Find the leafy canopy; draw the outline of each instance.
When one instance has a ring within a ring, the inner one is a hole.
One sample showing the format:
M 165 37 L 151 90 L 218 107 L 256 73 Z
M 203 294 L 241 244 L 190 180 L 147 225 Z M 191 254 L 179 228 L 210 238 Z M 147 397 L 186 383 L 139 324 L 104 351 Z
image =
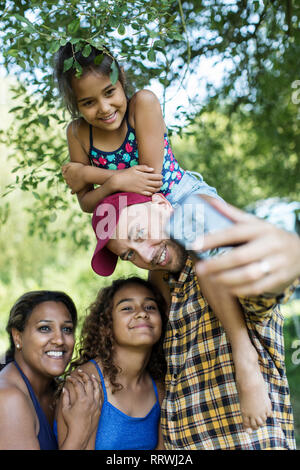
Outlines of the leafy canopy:
M 60 165 L 68 159 L 64 130 L 69 117 L 65 114 L 58 98 L 52 74 L 53 56 L 60 46 L 70 40 L 76 49 L 85 44 L 83 53 L 89 55 L 91 44 L 100 49 L 107 47 L 125 69 L 133 88 L 142 88 L 155 78 L 167 89 L 175 83 L 184 88 L 189 76 L 199 76 L 199 87 L 203 86 L 205 58 L 223 65 L 224 70 L 221 82 L 205 79 L 206 94 L 205 99 L 193 100 L 187 109 L 178 108 L 179 122 L 191 122 L 187 130 L 179 124 L 173 130 L 185 136 L 184 149 L 179 145 L 176 155 L 185 168 L 201 171 L 210 184 L 214 185 L 229 202 L 242 206 L 254 199 L 276 195 L 296 196 L 299 192 L 300 148 L 299 120 L 300 114 L 297 88 L 300 88 L 298 62 L 300 51 L 300 4 L 291 0 L 257 0 L 250 2 L 243 0 L 155 0 L 43 1 L 0 1 L 0 36 L 2 56 L 0 60 L 8 72 L 18 77 L 18 82 L 13 89 L 13 97 L 16 104 L 12 110 L 14 121 L 8 132 L 2 135 L 2 140 L 9 150 L 13 168 L 12 178 L 3 194 L 18 188 L 33 193 L 33 202 L 27 209 L 31 215 L 30 230 L 55 239 L 66 234 L 64 227 L 54 225 L 58 211 L 65 211 L 77 243 L 88 244 L 87 238 L 80 236 L 88 219 L 66 195 L 67 190 L 60 175 Z M 111 78 L 115 80 L 117 71 L 113 67 Z M 77 66 L 71 60 L 65 67 Z M 77 219 L 75 230 L 74 213 Z

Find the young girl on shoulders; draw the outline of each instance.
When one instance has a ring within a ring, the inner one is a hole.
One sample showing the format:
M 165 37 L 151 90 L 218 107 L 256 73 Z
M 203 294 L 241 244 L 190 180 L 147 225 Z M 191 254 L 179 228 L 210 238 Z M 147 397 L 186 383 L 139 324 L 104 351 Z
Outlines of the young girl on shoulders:
M 86 212 L 93 212 L 100 201 L 110 194 L 118 192 L 132 192 L 150 196 L 157 192 L 162 193 L 174 207 L 187 194 L 200 194 L 205 198 L 219 198 L 215 189 L 205 183 L 201 175 L 192 173 L 181 168 L 175 158 L 170 146 L 159 101 L 151 91 L 145 90 L 138 91 L 129 100 L 126 94 L 125 79 L 123 71 L 108 51 L 100 51 L 91 46 L 91 54 L 85 58 L 80 51 L 75 51 L 71 42 L 60 48 L 56 64 L 56 75 L 60 91 L 73 118 L 67 129 L 67 137 L 71 162 L 63 166 L 63 175 L 72 192 L 76 193 L 82 210 Z M 240 305 L 236 299 L 219 286 L 210 286 L 204 276 L 201 280 L 201 288 L 215 314 L 224 328 L 231 343 L 239 392 L 242 420 L 245 429 L 255 429 L 264 424 L 271 412 L 271 404 L 258 362 L 258 354 L 250 340 Z M 73 57 L 82 67 L 82 73 L 79 78 L 74 67 L 64 72 L 64 61 Z M 118 81 L 113 85 L 110 78 L 113 61 L 118 69 Z M 162 283 L 163 270 L 151 278 L 159 287 Z
M 160 407 L 163 397 L 163 384 L 165 372 L 165 362 L 162 349 L 163 335 L 167 319 L 165 301 L 157 289 L 150 283 L 139 278 L 134 278 L 115 280 L 112 285 L 101 290 L 95 301 L 90 307 L 90 312 L 84 322 L 78 359 L 71 364 L 71 380 L 78 375 L 78 371 L 82 371 L 89 375 L 98 377 L 103 394 L 101 413 L 96 432 L 91 438 L 89 449 L 102 450 L 147 450 L 164 448 L 160 430 Z M 57 426 L 59 443 L 64 441 L 67 430 L 63 414 L 59 408 Z M 72 389 L 68 380 L 65 386 L 72 395 Z
M 56 65 L 56 75 L 60 91 L 73 118 L 67 129 L 67 137 L 71 162 L 63 167 L 63 176 L 73 192 L 77 194 L 82 211 L 93 212 L 99 201 L 108 195 L 116 192 L 129 191 L 149 196 L 159 191 L 173 203 L 177 202 L 176 191 L 180 187 L 180 198 L 183 194 L 183 189 L 189 193 L 194 192 L 218 198 L 215 189 L 204 183 L 201 175 L 196 176 L 180 167 L 174 156 L 169 143 L 166 127 L 163 118 L 159 101 L 150 90 L 141 90 L 128 99 L 126 92 L 126 84 L 124 72 L 109 53 L 103 53 L 93 47 L 89 57 L 83 57 L 80 51 L 75 53 L 72 45 L 69 43 L 60 49 Z M 63 73 L 64 61 L 74 56 L 83 69 L 82 75 L 76 79 L 74 68 Z M 118 68 L 119 76 L 118 81 L 113 85 L 109 79 L 113 60 Z M 102 62 L 95 66 L 95 59 L 100 56 Z M 102 185 L 94 190 L 94 184 Z

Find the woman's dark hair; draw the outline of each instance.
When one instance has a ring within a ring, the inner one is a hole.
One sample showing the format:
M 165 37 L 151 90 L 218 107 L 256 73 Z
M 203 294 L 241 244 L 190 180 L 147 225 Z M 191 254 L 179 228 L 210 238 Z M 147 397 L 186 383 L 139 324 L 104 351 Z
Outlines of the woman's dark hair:
M 14 359 L 15 349 L 12 333 L 12 328 L 14 328 L 21 332 L 23 332 L 26 326 L 28 320 L 34 308 L 44 302 L 52 301 L 56 302 L 60 302 L 64 304 L 68 310 L 71 316 L 75 330 L 77 322 L 77 310 L 71 298 L 65 293 L 58 291 L 53 291 L 41 290 L 39 291 L 33 291 L 23 294 L 15 303 L 11 309 L 6 329 L 9 336 L 10 345 L 5 357 L 5 364 L 12 361 Z
M 65 104 L 73 119 L 77 118 L 80 116 L 75 95 L 71 85 L 72 78 L 77 74 L 76 65 L 81 67 L 83 76 L 86 72 L 95 71 L 104 75 L 110 76 L 112 65 L 114 61 L 118 71 L 118 78 L 123 88 L 126 96 L 126 84 L 125 75 L 115 58 L 110 53 L 107 49 L 100 50 L 87 43 L 83 43 L 78 51 L 77 47 L 69 42 L 65 45 L 60 47 L 56 57 L 54 68 L 54 72 L 60 94 L 64 100 Z M 64 67 L 65 61 L 73 58 L 73 64 L 68 70 L 64 71 Z M 86 57 L 82 54 L 84 47 L 90 45 L 90 54 Z
M 116 377 L 121 369 L 115 364 L 113 355 L 114 349 L 113 322 L 112 320 L 113 300 L 116 293 L 125 286 L 135 284 L 148 288 L 154 295 L 162 320 L 162 334 L 160 340 L 153 346 L 151 356 L 147 368 L 149 372 L 154 379 L 163 380 L 166 372 L 166 363 L 163 351 L 163 342 L 167 320 L 167 306 L 165 301 L 159 290 L 150 282 L 137 277 L 131 277 L 127 279 L 120 279 L 113 281 L 111 285 L 100 290 L 95 301 L 89 306 L 89 313 L 83 324 L 77 358 L 71 364 L 69 370 L 70 371 L 94 358 L 99 357 L 101 361 L 103 375 L 108 378 L 112 386 L 112 393 L 118 390 L 122 389 L 122 385 L 116 382 Z

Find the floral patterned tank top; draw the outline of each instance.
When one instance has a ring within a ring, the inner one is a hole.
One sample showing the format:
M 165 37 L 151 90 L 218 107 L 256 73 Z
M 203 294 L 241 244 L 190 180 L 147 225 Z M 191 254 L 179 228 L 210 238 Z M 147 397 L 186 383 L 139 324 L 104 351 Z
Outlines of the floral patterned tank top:
M 105 169 L 116 170 L 126 169 L 138 164 L 138 146 L 135 131 L 130 125 L 126 113 L 127 133 L 124 141 L 120 148 L 111 152 L 106 152 L 98 149 L 93 146 L 93 130 L 90 124 L 90 147 L 89 156 L 91 164 Z M 169 195 L 173 187 L 179 183 L 185 172 L 179 165 L 174 156 L 168 140 L 167 133 L 164 136 L 164 157 L 162 171 L 163 181 L 159 192 L 161 192 L 165 197 Z

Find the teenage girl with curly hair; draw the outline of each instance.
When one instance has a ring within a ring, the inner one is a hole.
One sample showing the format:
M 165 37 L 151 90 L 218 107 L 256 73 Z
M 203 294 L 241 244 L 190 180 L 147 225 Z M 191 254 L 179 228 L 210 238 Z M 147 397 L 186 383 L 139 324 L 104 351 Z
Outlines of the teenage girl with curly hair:
M 163 397 L 163 384 L 166 365 L 162 347 L 164 330 L 167 321 L 165 301 L 157 289 L 149 282 L 137 277 L 132 278 L 115 280 L 110 286 L 100 290 L 96 299 L 89 308 L 89 313 L 84 322 L 77 359 L 72 362 L 70 367 L 71 379 L 67 379 L 65 385 L 72 398 L 72 377 L 78 377 L 78 372 L 83 371 L 90 377 L 98 376 L 103 395 L 101 413 L 97 430 L 86 449 L 104 450 L 137 450 L 164 449 L 160 429 L 160 407 Z M 59 406 L 57 419 L 58 441 L 63 442 L 68 432 Z

